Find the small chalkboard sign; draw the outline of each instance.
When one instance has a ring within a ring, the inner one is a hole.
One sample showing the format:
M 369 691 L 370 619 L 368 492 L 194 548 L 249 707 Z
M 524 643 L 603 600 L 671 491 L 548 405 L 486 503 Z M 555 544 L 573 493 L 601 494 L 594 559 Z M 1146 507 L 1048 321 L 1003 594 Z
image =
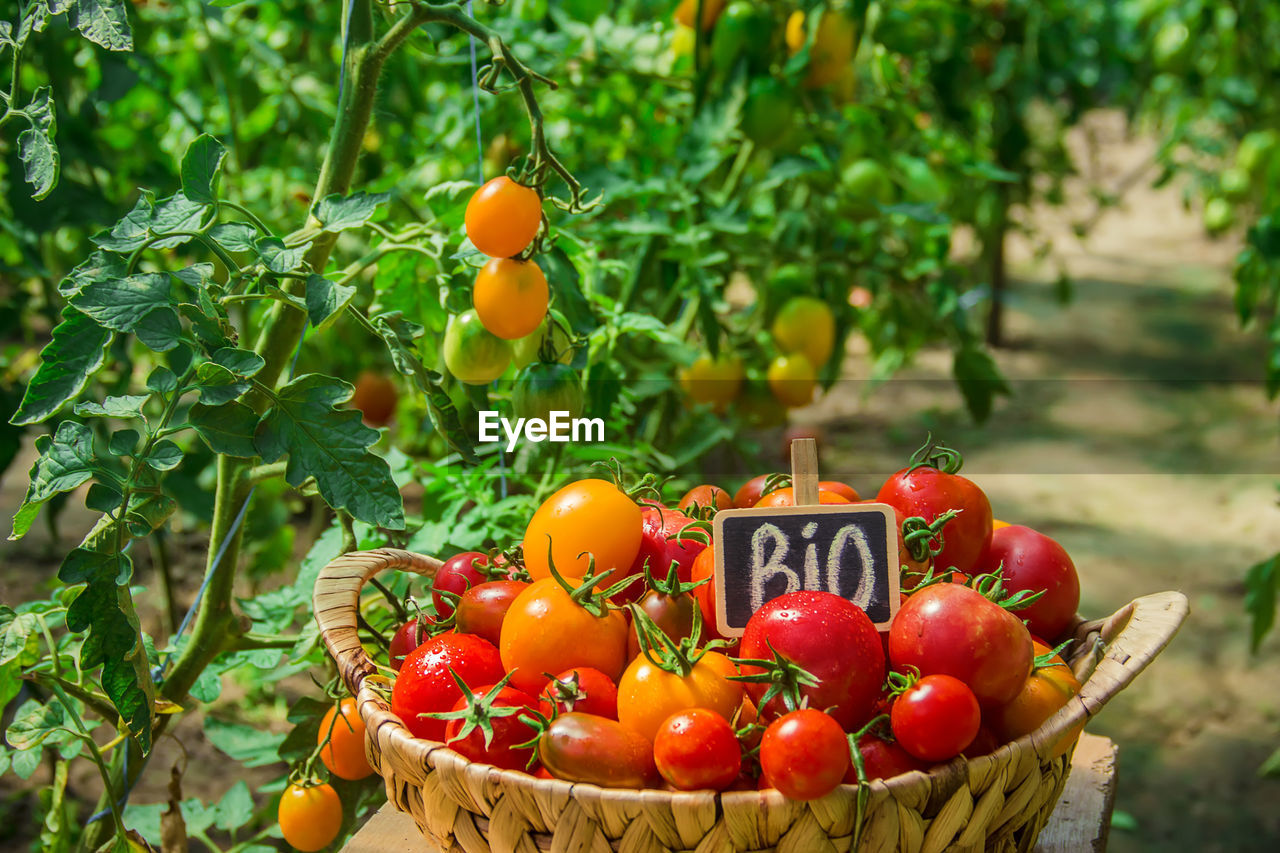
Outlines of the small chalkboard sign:
M 793 485 L 799 506 L 723 510 L 714 517 L 716 615 L 718 632 L 727 637 L 740 636 L 752 614 L 769 600 L 797 590 L 823 590 L 842 596 L 860 606 L 877 626 L 886 628 L 899 606 L 899 570 L 895 512 L 887 503 L 818 504 L 816 450 L 812 438 L 793 441 Z

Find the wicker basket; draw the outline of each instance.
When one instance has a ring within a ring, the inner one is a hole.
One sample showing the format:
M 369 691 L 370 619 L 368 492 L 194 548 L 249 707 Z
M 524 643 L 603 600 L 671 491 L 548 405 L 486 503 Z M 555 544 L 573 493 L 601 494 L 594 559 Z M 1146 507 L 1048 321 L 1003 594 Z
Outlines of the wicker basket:
M 1076 698 L 1035 732 L 972 762 L 961 758 L 927 772 L 915 772 L 870 784 L 860 823 L 856 786 L 842 786 L 824 798 L 804 803 L 787 800 L 776 792 L 679 793 L 662 790 L 623 790 L 541 779 L 470 762 L 441 744 L 415 739 L 365 680 L 376 672 L 356 634 L 356 610 L 361 588 L 371 576 L 388 569 L 409 570 L 429 577 L 442 565 L 436 559 L 400 550 L 385 549 L 347 554 L 324 568 L 317 581 L 313 603 L 324 640 L 367 725 L 366 749 L 371 765 L 385 778 L 388 800 L 413 817 L 421 831 L 444 851 L 472 853 L 579 853 L 666 853 L 671 850 L 704 853 L 824 853 L 828 851 L 1030 851 L 1064 787 L 1071 756 L 1049 757 L 1059 736 L 1092 715 L 1125 686 L 1168 644 L 1189 610 L 1185 595 L 1172 591 L 1141 597 L 1104 620 L 1077 623 L 1069 658 L 1084 686 Z

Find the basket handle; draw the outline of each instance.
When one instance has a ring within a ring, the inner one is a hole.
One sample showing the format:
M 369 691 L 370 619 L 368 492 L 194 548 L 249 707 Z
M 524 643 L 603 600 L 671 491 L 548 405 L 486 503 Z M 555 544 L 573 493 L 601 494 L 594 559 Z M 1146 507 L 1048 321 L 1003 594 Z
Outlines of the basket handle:
M 1188 598 L 1180 591 L 1166 591 L 1138 598 L 1105 620 L 1083 623 L 1077 627 L 1075 636 L 1084 646 L 1081 656 L 1087 658 L 1096 647 L 1095 639 L 1100 638 L 1106 645 L 1104 653 L 1076 696 L 1030 736 L 1038 753 L 1051 751 L 1063 734 L 1094 715 L 1113 697 L 1128 685 L 1174 637 L 1189 612 Z M 1079 676 L 1082 662 L 1079 655 L 1073 662 Z
M 414 572 L 431 579 L 444 563 L 434 558 L 398 549 L 384 548 L 370 551 L 353 552 L 342 555 L 321 569 L 315 584 L 313 595 L 314 612 L 325 644 L 351 694 L 357 696 L 366 677 L 377 672 L 377 668 L 366 653 L 357 633 L 357 618 L 360 592 L 366 582 L 376 574 L 389 569 L 401 569 Z

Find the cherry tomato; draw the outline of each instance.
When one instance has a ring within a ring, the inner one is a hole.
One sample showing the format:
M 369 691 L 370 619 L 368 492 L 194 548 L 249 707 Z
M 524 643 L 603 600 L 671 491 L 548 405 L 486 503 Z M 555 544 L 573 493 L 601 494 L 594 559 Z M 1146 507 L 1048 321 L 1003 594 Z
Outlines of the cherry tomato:
M 817 373 L 811 362 L 801 353 L 779 356 L 770 363 L 766 375 L 770 389 L 779 403 L 792 408 L 808 405 L 812 400 L 816 385 Z
M 285 841 L 297 850 L 309 853 L 323 849 L 333 842 L 341 829 L 342 817 L 342 804 L 334 788 L 328 784 L 305 786 L 291 783 L 286 787 L 279 802 L 277 816 Z
M 388 376 L 369 370 L 364 370 L 358 376 L 350 402 L 351 406 L 361 411 L 365 424 L 376 428 L 385 426 L 395 412 L 399 394 L 395 384 Z
M 711 639 L 720 638 L 716 626 L 716 602 L 714 576 L 715 559 L 714 544 L 705 548 L 695 560 L 691 570 L 691 582 L 707 581 L 694 588 L 692 593 L 700 608 L 702 614 L 704 635 Z
M 864 768 L 868 781 L 891 778 L 915 770 L 926 771 L 930 765 L 917 759 L 909 753 L 896 741 L 887 741 L 873 734 L 866 734 L 859 739 L 857 744 L 863 760 Z M 846 784 L 858 784 L 856 769 L 851 763 L 844 780 Z
M 453 614 L 456 600 L 437 591 L 451 593 L 455 596 L 460 596 L 469 589 L 489 580 L 489 575 L 482 567 L 488 566 L 489 560 L 486 554 L 476 551 L 466 551 L 447 559 L 436 573 L 432 583 L 432 601 L 437 614 L 444 619 Z
M 561 418 L 578 418 L 582 413 L 585 402 L 584 390 L 578 372 L 562 364 L 537 362 L 524 368 L 516 377 L 512 395 L 513 410 L 517 417 L 528 419 L 538 419 L 550 422 L 553 412 L 562 412 Z
M 997 519 L 993 519 L 992 525 L 993 531 L 993 537 L 994 535 L 994 531 L 1010 526 L 1010 524 L 1001 520 Z
M 822 13 L 814 39 L 810 49 L 808 71 L 803 84 L 808 88 L 820 88 L 839 81 L 845 69 L 851 65 L 858 38 L 858 25 L 855 19 L 841 10 L 830 9 Z
M 451 668 L 467 685 L 495 684 L 506 674 L 498 650 L 488 641 L 471 634 L 445 634 L 430 639 L 411 652 L 406 659 L 392 689 L 391 711 L 399 717 L 414 736 L 428 740 L 442 741 L 445 733 L 445 722 L 422 714 L 449 711 L 462 694 L 450 672 Z
M 662 723 L 657 732 L 653 743 L 655 764 L 659 772 L 668 783 L 680 790 L 725 790 L 736 780 L 741 770 L 741 748 L 730 723 L 722 716 L 706 709 L 692 709 L 674 714 Z
M 815 369 L 823 367 L 830 359 L 834 348 L 836 327 L 834 315 L 826 302 L 811 296 L 796 296 L 787 300 L 779 310 L 772 323 L 771 332 L 775 344 L 785 354 L 802 354 Z
M 790 799 L 802 801 L 816 799 L 826 795 L 842 782 L 850 763 L 849 749 L 844 731 L 832 717 L 816 709 L 806 708 L 788 713 L 771 723 L 765 731 L 760 745 L 760 759 L 763 781 Z
M 467 384 L 486 384 L 498 378 L 505 372 L 511 357 L 511 347 L 508 342 L 494 335 L 485 328 L 475 310 L 468 310 L 451 318 L 448 323 L 443 342 L 444 361 L 448 371 L 460 381 Z
M 703 3 L 700 21 L 702 31 L 708 31 L 713 27 L 725 7 L 727 0 L 681 0 L 674 13 L 675 20 L 680 24 L 686 27 L 693 28 L 698 15 L 699 2 Z
M 1079 603 L 1080 587 L 1076 568 L 1064 548 L 1050 537 L 1024 526 L 1011 525 L 994 532 L 989 545 L 980 562 L 980 571 L 992 571 L 1003 565 L 1004 586 L 1011 593 L 1024 590 L 1046 593 L 1032 605 L 1018 611 L 1018 616 L 1025 620 L 1032 634 L 1052 639 L 1061 637 L 1073 623 Z
M 821 680 L 817 686 L 801 688 L 801 695 L 808 698 L 809 707 L 825 709 L 846 730 L 853 731 L 866 722 L 879 695 L 885 675 L 885 660 L 877 629 L 863 610 L 840 596 L 820 591 L 799 591 L 783 595 L 768 602 L 750 618 L 743 634 L 739 654 L 741 658 L 771 660 L 776 652 Z M 785 709 L 781 697 L 776 697 L 759 710 L 765 719 L 779 716 Z M 748 694 L 758 703 L 768 688 L 766 683 L 747 683 Z M 742 665 L 743 675 L 764 672 L 760 667 Z
M 323 743 L 327 734 L 328 742 L 321 750 L 320 757 L 325 766 L 334 776 L 351 781 L 363 779 L 374 772 L 368 761 L 365 751 L 365 725 L 359 714 L 355 698 L 348 697 L 341 700 L 340 706 L 331 707 L 322 719 L 317 739 L 317 744 Z
M 734 508 L 753 508 L 763 495 L 766 482 L 776 474 L 762 474 L 748 480 L 738 491 L 734 497 Z
M 534 719 L 529 714 L 518 713 L 509 715 L 487 715 L 491 730 L 487 744 L 484 729 L 477 725 L 467 735 L 459 736 L 466 722 L 460 718 L 447 720 L 445 744 L 471 761 L 511 770 L 524 770 L 533 754 L 532 746 L 523 747 L 517 746 L 531 739 L 532 729 L 521 720 Z M 524 711 L 538 708 L 538 700 L 522 691 L 504 685 L 489 704 L 489 709 L 515 708 Z M 487 685 L 472 689 L 472 701 L 483 699 L 494 685 Z M 452 708 L 452 712 L 459 712 L 468 707 L 467 697 L 461 697 Z
M 790 507 L 797 506 L 793 487 L 785 487 L 766 494 L 755 504 L 755 508 L 774 507 Z M 835 492 L 819 488 L 818 495 L 819 504 L 847 504 L 851 502 L 845 497 Z
M 560 713 L 578 712 L 617 720 L 617 686 L 608 676 L 596 669 L 588 667 L 577 667 L 560 672 L 546 685 L 539 698 L 539 708 L 545 717 L 553 717 L 553 711 Z
M 694 504 L 704 507 L 713 506 L 717 511 L 734 507 L 733 497 L 725 490 L 717 486 L 709 484 L 701 484 L 690 489 L 681 499 L 677 508 L 683 512 Z
M 889 632 L 889 657 L 895 669 L 915 666 L 922 675 L 943 674 L 954 676 L 966 684 L 984 707 L 1003 705 L 1016 697 L 1032 668 L 1032 643 L 1030 635 L 1018 616 L 1000 607 L 970 588 L 956 584 L 945 583 L 931 586 L 912 594 L 897 612 Z
M 922 678 L 895 699 L 891 712 L 891 724 L 895 738 L 908 753 L 924 761 L 941 762 L 959 755 L 976 737 L 981 720 L 980 708 L 973 693 L 965 683 L 949 675 L 933 674 Z
M 547 314 L 549 299 L 549 287 L 541 269 L 533 260 L 523 261 L 505 257 L 495 257 L 488 261 L 477 274 L 473 290 L 473 304 L 477 314 L 487 330 L 498 337 L 507 340 L 514 340 L 533 334 Z
M 718 359 L 713 359 L 710 355 L 704 354 L 679 372 L 680 386 L 693 402 L 711 404 L 719 409 L 736 400 L 741 390 L 744 374 L 741 360 L 733 355 L 722 353 Z
M 555 578 L 544 578 L 533 583 L 512 602 L 502 625 L 500 646 L 502 663 L 512 674 L 510 685 L 534 694 L 540 693 L 551 674 L 582 666 L 594 668 L 616 681 L 625 667 L 628 626 L 624 612 L 617 610 L 606 610 L 600 615 L 596 615 L 574 600 Z
M 1071 670 L 1060 657 L 1056 656 L 1045 666 L 1035 668 L 1016 697 L 1008 703 L 993 709 L 985 716 L 999 742 L 1010 742 L 1036 730 L 1080 691 L 1081 685 Z M 1065 733 L 1055 746 L 1052 755 L 1056 757 L 1067 753 L 1085 727 L 1082 723 Z M 1046 654 L 1050 649 L 1037 644 L 1035 650 L 1036 655 Z
M 647 506 L 642 511 L 642 535 L 641 546 L 631 567 L 632 573 L 643 574 L 646 560 L 650 571 L 655 578 L 664 578 L 669 571 L 672 563 L 676 563 L 681 581 L 689 582 L 694 560 L 706 546 L 702 540 L 691 535 L 681 538 L 680 533 L 694 521 L 679 511 L 663 507 Z
M 650 588 L 635 602 L 672 641 L 677 642 L 692 635 L 695 618 L 695 611 L 699 611 L 699 604 L 690 592 L 683 592 L 673 595 L 666 592 Z M 634 658 L 641 653 L 637 631 L 634 625 L 628 635 L 628 658 Z M 660 585 L 665 585 L 665 580 L 654 579 Z
M 400 626 L 392 637 L 389 646 L 389 655 L 390 665 L 396 672 L 400 670 L 407 655 L 428 639 L 427 629 L 431 620 L 424 615 L 423 619 L 413 619 Z
M 508 580 L 487 581 L 471 588 L 462 595 L 455 614 L 456 629 L 459 633 L 474 634 L 482 637 L 497 646 L 500 642 L 501 629 L 507 613 L 514 601 L 529 585 L 525 582 Z
M 853 503 L 861 500 L 857 491 L 851 486 L 845 483 L 837 481 L 819 481 L 819 489 L 839 495 L 845 498 L 848 502 Z
M 638 733 L 608 718 L 572 711 L 553 720 L 539 739 L 539 755 L 544 767 L 557 779 L 615 788 L 645 788 L 657 776 L 651 742 Z
M 751 80 L 746 101 L 743 105 L 740 126 L 742 133 L 758 147 L 766 150 L 784 147 L 788 142 L 796 122 L 796 92 L 771 76 L 759 75 Z
M 468 202 L 464 217 L 467 235 L 479 251 L 494 258 L 507 258 L 519 254 L 533 241 L 541 225 L 542 207 L 541 198 L 535 189 L 519 184 L 507 177 L 501 176 L 492 179 L 479 188 Z
M 737 675 L 737 669 L 727 657 L 716 652 L 706 652 L 697 661 L 687 675 L 669 672 L 657 666 L 643 654 L 631 661 L 618 683 L 618 718 L 620 723 L 652 741 L 662 723 L 674 713 L 694 708 L 708 709 L 726 718 L 730 718 L 742 703 L 743 685 L 728 678 Z
M 528 570 L 535 580 L 549 577 L 548 546 L 549 542 L 557 571 L 567 578 L 582 578 L 588 569 L 588 553 L 594 555 L 596 573 L 615 570 L 608 582 L 618 581 L 632 564 L 639 549 L 642 532 L 641 508 L 611 482 L 595 479 L 585 479 L 567 485 L 548 498 L 533 515 L 525 532 L 523 551 Z
M 965 477 L 926 466 L 898 471 L 888 479 L 878 493 L 877 500 L 895 507 L 907 517 L 921 517 L 931 523 L 940 515 L 949 510 L 958 510 L 958 515 L 946 523 L 942 531 L 944 545 L 933 564 L 939 570 L 951 568 L 967 574 L 971 574 L 991 540 L 992 515 L 989 500 L 979 487 Z

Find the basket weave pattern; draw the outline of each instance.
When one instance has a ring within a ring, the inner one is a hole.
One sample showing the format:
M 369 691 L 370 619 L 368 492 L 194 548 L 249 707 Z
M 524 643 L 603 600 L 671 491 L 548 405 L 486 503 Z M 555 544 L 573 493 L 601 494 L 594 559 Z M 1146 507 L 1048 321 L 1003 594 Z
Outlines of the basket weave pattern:
M 385 780 L 388 799 L 413 817 L 420 830 L 444 851 L 472 853 L 800 853 L 985 851 L 1031 851 L 1065 784 L 1071 756 L 1050 757 L 1061 735 L 1094 714 L 1166 647 L 1188 612 L 1187 600 L 1180 592 L 1163 592 L 1138 599 L 1104 620 L 1077 623 L 1067 658 L 1084 684 L 1079 694 L 1037 731 L 972 762 L 961 758 L 927 772 L 915 772 L 870 784 L 860 826 L 857 786 L 842 786 L 824 798 L 804 803 L 787 800 L 775 791 L 716 793 L 619 790 L 533 777 L 470 762 L 441 744 L 413 738 L 379 693 L 365 681 L 378 672 L 361 645 L 355 628 L 359 592 L 370 576 L 395 568 L 431 577 L 442 563 L 434 558 L 394 549 L 345 554 L 323 569 L 315 587 L 314 606 L 323 638 L 367 725 L 366 750 L 371 764 Z

